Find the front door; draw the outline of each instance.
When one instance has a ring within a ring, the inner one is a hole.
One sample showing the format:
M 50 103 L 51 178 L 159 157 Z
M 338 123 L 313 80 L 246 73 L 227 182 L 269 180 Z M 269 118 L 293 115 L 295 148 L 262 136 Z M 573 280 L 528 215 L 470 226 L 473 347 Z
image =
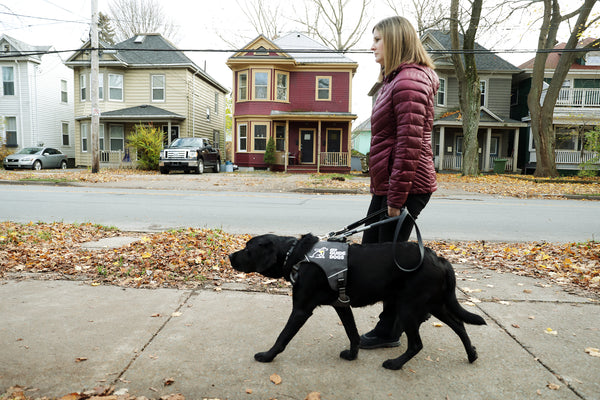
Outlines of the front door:
M 314 130 L 304 129 L 300 129 L 300 139 L 301 163 L 307 163 L 309 164 L 314 163 L 314 145 L 315 143 L 314 138 L 314 134 L 315 134 Z

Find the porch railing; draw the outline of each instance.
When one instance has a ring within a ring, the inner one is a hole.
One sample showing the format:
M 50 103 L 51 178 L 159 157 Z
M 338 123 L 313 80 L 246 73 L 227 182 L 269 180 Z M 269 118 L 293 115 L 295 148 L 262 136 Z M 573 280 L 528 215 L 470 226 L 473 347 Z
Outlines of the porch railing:
M 600 89 L 596 88 L 564 88 L 560 90 L 556 105 L 559 106 L 586 107 L 600 107 Z
M 462 166 L 462 155 L 444 155 L 443 164 L 443 170 L 461 170 Z M 506 157 L 490 156 L 489 163 L 489 170 L 492 170 L 494 166 L 494 159 L 506 159 L 505 171 L 513 171 L 513 157 Z M 435 156 L 435 167 L 439 169 L 439 156 Z
M 130 168 L 135 166 L 137 159 L 137 152 L 134 150 L 100 150 L 100 163 L 108 167 L 119 167 Z
M 349 153 L 347 152 L 324 152 L 320 154 L 320 165 L 327 166 L 345 166 L 349 165 L 348 161 Z
M 584 151 L 582 156 L 581 151 L 571 150 L 555 150 L 555 162 L 558 164 L 569 164 L 578 165 L 584 162 L 586 162 L 597 156 L 597 153 L 594 152 Z M 530 162 L 537 162 L 537 156 L 535 150 L 530 153 Z

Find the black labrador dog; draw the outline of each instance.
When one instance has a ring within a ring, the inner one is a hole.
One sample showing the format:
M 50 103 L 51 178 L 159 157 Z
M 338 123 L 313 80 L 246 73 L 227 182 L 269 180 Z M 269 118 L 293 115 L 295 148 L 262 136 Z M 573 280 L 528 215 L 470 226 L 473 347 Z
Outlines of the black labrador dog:
M 319 240 L 310 234 L 297 238 L 267 234 L 254 237 L 248 241 L 245 248 L 229 255 L 233 268 L 242 272 L 256 272 L 271 278 L 284 278 L 289 281 L 293 275 L 293 309 L 286 325 L 270 350 L 255 354 L 255 360 L 262 362 L 271 362 L 283 350 L 312 314 L 313 310 L 320 305 L 333 305 L 342 322 L 350 341 L 350 349 L 341 352 L 340 357 L 350 361 L 357 357 L 360 339 L 351 307 L 362 307 L 382 301 L 395 301 L 398 305 L 397 322 L 407 337 L 407 351 L 397 358 L 384 361 L 383 368 L 398 370 L 423 348 L 419 332 L 419 327 L 431 314 L 446 324 L 460 337 L 471 363 L 477 359 L 477 353 L 466 331 L 464 323 L 479 325 L 487 324 L 482 317 L 467 311 L 458 303 L 455 292 L 456 279 L 452 264 L 426 247 L 422 265 L 413 272 L 403 272 L 395 265 L 393 243 L 369 244 L 364 245 L 352 244 L 348 246 L 348 266 L 346 290 L 350 307 L 336 303 L 340 294 L 330 287 L 327 277 L 321 268 L 308 260 L 305 256 Z M 403 265 L 416 265 L 420 257 L 418 244 L 413 242 L 395 243 L 397 256 Z

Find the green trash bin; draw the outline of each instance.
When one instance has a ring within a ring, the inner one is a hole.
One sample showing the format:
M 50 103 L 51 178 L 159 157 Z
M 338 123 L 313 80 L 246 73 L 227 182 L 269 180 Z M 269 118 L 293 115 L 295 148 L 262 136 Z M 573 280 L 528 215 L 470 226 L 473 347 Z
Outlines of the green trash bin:
M 507 159 L 494 159 L 494 163 L 493 168 L 494 173 L 504 173 L 507 161 Z

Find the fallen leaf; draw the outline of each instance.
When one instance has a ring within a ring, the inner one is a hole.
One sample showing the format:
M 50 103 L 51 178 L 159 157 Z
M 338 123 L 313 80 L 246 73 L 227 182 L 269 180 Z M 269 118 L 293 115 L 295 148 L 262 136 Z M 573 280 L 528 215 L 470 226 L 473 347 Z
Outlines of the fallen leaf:
M 442 327 L 445 325 L 439 322 L 433 322 L 433 324 L 431 324 L 435 327 Z
M 155 317 L 160 317 L 161 316 L 160 313 L 155 313 L 150 316 L 152 317 L 154 318 Z
M 560 389 L 560 385 L 552 383 L 548 383 L 547 387 L 552 390 L 558 390 Z
M 321 400 L 321 394 L 318 392 L 310 392 L 305 398 L 304 400 Z
M 555 332 L 552 328 L 546 328 L 545 332 L 548 334 L 555 335 L 557 335 L 558 334 L 556 330 Z
M 251 389 L 247 389 L 245 390 L 246 394 L 252 394 L 253 392 L 253 390 Z
M 516 328 L 520 328 L 521 327 L 517 324 L 515 323 L 511 325 L 513 326 L 512 327 Z
M 591 356 L 596 357 L 600 357 L 600 349 L 596 348 L 589 347 L 585 349 L 586 354 L 587 353 Z
M 83 361 L 87 361 L 89 359 L 86 357 L 77 357 L 75 360 L 76 363 L 83 362 Z
M 170 315 L 173 317 L 179 317 L 183 314 L 180 312 L 174 312 Z
M 166 378 L 165 380 L 164 378 L 163 385 L 165 386 L 169 386 L 171 385 L 176 381 L 172 378 Z
M 276 385 L 278 385 L 282 383 L 282 379 L 279 375 L 274 373 L 270 377 L 270 381 Z

